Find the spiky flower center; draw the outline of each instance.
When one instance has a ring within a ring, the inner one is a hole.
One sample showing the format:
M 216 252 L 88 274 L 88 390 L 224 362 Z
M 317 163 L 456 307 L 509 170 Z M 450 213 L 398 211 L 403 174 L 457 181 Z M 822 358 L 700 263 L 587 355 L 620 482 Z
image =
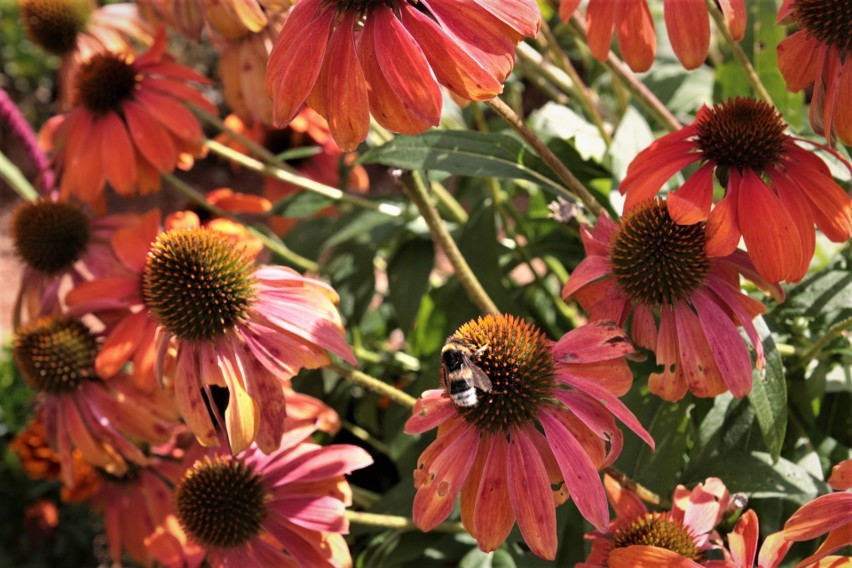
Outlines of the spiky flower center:
M 93 9 L 92 3 L 88 0 L 21 0 L 19 4 L 23 23 L 28 38 L 46 51 L 58 55 L 63 55 L 70 52 L 75 48 L 78 34 L 85 29 Z
M 254 278 L 250 259 L 245 257 L 225 235 L 216 231 L 200 228 L 174 230 L 161 234 L 151 247 L 143 275 L 143 296 L 146 305 L 165 328 L 178 338 L 193 341 L 213 341 L 246 319 L 255 298 Z
M 748 98 L 738 97 L 716 105 L 697 123 L 698 136 L 697 143 L 707 159 L 715 163 L 724 173 L 731 168 L 736 168 L 740 171 L 750 169 L 759 172 L 777 163 L 785 151 L 784 144 L 787 138 L 784 132 L 786 125 L 781 116 L 774 107 L 764 102 Z
M 187 472 L 175 493 L 176 516 L 184 530 L 201 546 L 216 548 L 231 548 L 243 545 L 260 533 L 261 525 L 267 514 L 267 492 L 259 476 L 250 468 L 235 458 L 218 456 L 198 461 Z
M 486 346 L 473 362 L 488 376 L 492 384 L 491 392 L 477 391 L 478 402 L 475 406 L 457 409 L 466 420 L 485 432 L 509 431 L 511 427 L 536 419 L 539 407 L 550 399 L 550 395 L 555 386 L 554 366 L 546 336 L 537 327 L 511 315 L 487 315 L 462 325 L 452 336 L 475 352 Z
M 623 217 L 612 238 L 610 249 L 612 271 L 623 291 L 635 299 L 651 306 L 672 305 L 678 301 L 687 298 L 704 284 L 710 268 L 710 261 L 704 251 L 706 237 L 703 223 L 688 225 L 678 225 L 669 217 L 665 200 L 657 199 L 638 206 Z
M 88 218 L 80 208 L 70 203 L 41 200 L 23 203 L 16 209 L 12 221 L 12 233 L 14 245 L 18 254 L 28 265 L 45 274 L 53 275 L 70 268 L 87 248 L 91 237 L 91 226 Z
M 82 322 L 67 318 L 52 318 L 46 317 L 26 325 L 18 330 L 14 344 L 14 358 L 23 378 L 35 389 L 52 395 L 74 392 L 82 382 L 96 377 L 94 366 L 97 349 L 96 338 Z
M 119 110 L 121 103 L 126 100 L 131 99 L 136 88 L 137 82 L 137 73 L 133 66 L 122 57 L 109 53 L 103 53 L 92 56 L 89 61 L 81 66 L 77 80 L 77 89 L 79 101 L 90 111 L 96 115 Z
M 625 547 L 633 545 L 641 545 L 654 546 L 675 552 L 688 559 L 698 562 L 702 556 L 701 551 L 697 548 L 690 530 L 679 523 L 670 518 L 668 513 L 655 512 L 645 514 L 622 529 L 617 531 L 613 538 L 615 548 Z
M 849 54 L 852 50 L 852 0 L 797 0 L 793 5 L 793 16 L 800 26 L 804 28 L 821 43 L 834 47 L 844 54 Z

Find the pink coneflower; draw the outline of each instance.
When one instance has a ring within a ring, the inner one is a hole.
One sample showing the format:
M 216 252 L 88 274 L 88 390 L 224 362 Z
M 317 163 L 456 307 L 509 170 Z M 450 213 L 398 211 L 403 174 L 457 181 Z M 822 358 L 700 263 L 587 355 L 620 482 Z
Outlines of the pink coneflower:
M 18 0 L 24 30 L 31 41 L 46 51 L 62 58 L 59 74 L 60 95 L 63 105 L 68 105 L 73 97 L 73 85 L 80 66 L 96 54 L 107 52 L 131 55 L 135 53 L 134 42 L 149 45 L 152 40 L 151 28 L 139 18 L 137 7 L 131 3 L 116 3 L 99 7 L 94 0 Z
M 616 513 L 616 517 L 606 530 L 587 534 L 586 538 L 592 541 L 592 549 L 585 562 L 578 564 L 576 568 L 632 568 L 636 566 L 651 566 L 655 564 L 662 566 L 699 567 L 706 550 L 717 547 L 714 542 L 717 538 L 714 528 L 732 506 L 731 496 L 719 478 L 709 478 L 689 491 L 684 485 L 678 485 L 672 499 L 673 505 L 670 511 L 649 512 L 644 504 L 634 493 L 625 489 L 609 476 L 605 476 L 605 487 L 610 501 Z
M 797 146 L 797 139 L 785 133 L 786 125 L 774 107 L 764 102 L 746 98 L 736 98 L 699 111 L 693 123 L 656 141 L 633 160 L 619 189 L 626 196 L 625 211 L 653 198 L 667 180 L 679 171 L 694 163 L 701 165 L 687 182 L 668 196 L 672 218 L 678 223 L 690 224 L 707 219 L 707 254 L 711 257 L 724 257 L 733 253 L 742 236 L 755 267 L 769 282 L 800 281 L 806 273 L 815 249 L 814 223 L 831 241 L 844 242 L 852 236 L 852 200 L 833 179 L 826 165 L 818 156 Z M 715 177 L 726 190 L 725 195 L 711 210 Z
M 62 309 L 63 296 L 68 286 L 107 274 L 116 263 L 109 246 L 109 237 L 130 220 L 130 216 L 112 216 L 92 218 L 74 203 L 56 202 L 44 199 L 20 204 L 14 212 L 11 223 L 12 237 L 16 253 L 25 264 L 14 312 L 14 326 L 18 327 L 22 321 L 29 321 L 45 315 L 58 315 Z
M 623 58 L 633 71 L 640 72 L 649 70 L 655 58 L 656 42 L 653 19 L 646 0 L 589 0 L 586 12 L 586 31 L 589 49 L 594 57 L 601 61 L 607 60 L 614 31 Z M 694 69 L 703 64 L 709 50 L 711 37 L 710 18 L 704 0 L 664 0 L 664 13 L 667 31 L 675 54 L 686 69 Z M 716 3 L 721 10 L 734 40 L 739 41 L 744 37 L 746 24 L 746 13 L 744 0 L 721 0 Z M 567 22 L 580 5 L 582 0 L 561 0 L 559 10 L 561 19 Z
M 463 325 L 450 339 L 456 344 L 469 346 L 471 353 L 479 352 L 475 364 L 491 379 L 491 392 L 477 391 L 478 404 L 468 407 L 456 406 L 442 388 L 424 392 L 406 425 L 406 433 L 417 434 L 438 427 L 438 437 L 420 456 L 414 478 L 417 491 L 413 506 L 413 523 L 427 532 L 449 516 L 460 492 L 462 522 L 484 551 L 493 551 L 505 541 L 516 521 L 527 545 L 538 557 L 554 559 L 557 547 L 555 507 L 571 497 L 584 517 L 601 529 L 607 526 L 609 513 L 598 470 L 612 463 L 622 450 L 622 434 L 615 422 L 616 416 L 653 448 L 653 440 L 618 398 L 629 390 L 633 377 L 623 357 L 634 350 L 615 324 L 598 322 L 573 330 L 552 344 L 539 329 L 513 316 L 487 316 Z
M 38 391 L 48 439 L 53 449 L 60 455 L 64 483 L 73 484 L 73 449 L 77 448 L 88 463 L 115 475 L 127 473 L 130 461 L 142 466 L 148 463 L 147 457 L 128 437 L 147 443 L 163 443 L 168 440 L 176 417 L 162 397 L 138 391 L 125 376 L 114 377 L 108 384 L 96 375 L 94 361 L 97 350 L 97 337 L 80 321 L 64 318 L 41 318 L 19 329 L 15 335 L 14 360 L 21 374 L 31 387 Z
M 145 566 L 151 566 L 153 558 L 145 542 L 173 512 L 173 487 L 179 482 L 187 468 L 203 455 L 204 451 L 185 428 L 177 427 L 167 443 L 152 447 L 145 452 L 148 459 L 145 466 L 133 465 L 124 473 L 115 475 L 100 471 L 100 482 L 90 502 L 93 510 L 103 515 L 105 531 L 112 559 L 119 563 L 125 551 L 129 557 Z M 186 547 L 187 554 L 203 558 L 203 551 L 197 547 Z
M 849 0 L 785 0 L 778 11 L 778 23 L 796 23 L 799 30 L 777 45 L 778 65 L 790 91 L 798 92 L 813 84 L 813 97 L 810 108 L 810 124 L 816 133 L 824 135 L 832 145 L 839 139 L 843 144 L 852 145 L 852 54 L 852 4 Z
M 417 133 L 439 123 L 442 107 L 441 84 L 464 99 L 479 101 L 492 98 L 502 92 L 502 84 L 513 69 L 515 46 L 525 37 L 535 37 L 542 17 L 534 0 L 300 0 L 292 10 L 270 55 L 266 78 L 266 93 L 273 98 L 273 115 L 276 125 L 283 126 L 290 122 L 305 102 L 327 119 L 333 136 L 343 151 L 353 150 L 367 137 L 371 113 L 382 126 L 396 132 Z
M 752 382 L 752 365 L 749 353 L 737 328 L 743 327 L 751 341 L 759 368 L 764 367 L 763 347 L 751 320 L 765 311 L 764 305 L 740 292 L 739 275 L 743 274 L 764 288 L 771 288 L 754 270 L 746 256 L 740 252 L 721 258 L 709 258 L 705 251 L 705 224 L 679 225 L 672 220 L 666 200 L 645 201 L 633 208 L 616 224 L 603 215 L 591 232 L 584 226 L 581 232 L 587 256 L 574 271 L 562 291 L 563 298 L 574 297 L 594 320 L 610 320 L 624 326 L 632 314 L 631 337 L 637 344 L 655 352 L 662 372 L 650 375 L 649 386 L 651 391 L 667 400 L 676 401 L 683 397 L 688 389 L 699 397 L 712 397 L 729 390 L 738 398 L 750 393 Z M 772 291 L 779 299 L 784 295 L 776 286 Z
M 351 503 L 351 490 L 343 475 L 371 464 L 373 460 L 365 451 L 355 446 L 343 445 L 320 446 L 306 441 L 315 429 L 310 422 L 290 426 L 272 454 L 266 455 L 253 445 L 238 455 L 213 453 L 198 461 L 187 471 L 175 492 L 175 507 L 179 522 L 191 541 L 208 551 L 207 560 L 211 566 L 351 566 L 348 549 L 341 535 L 348 532 L 348 522 L 344 516 L 345 507 Z
M 344 337 L 343 325 L 336 307 L 338 296 L 331 287 L 320 281 L 300 275 L 289 268 L 274 266 L 255 267 L 223 234 L 202 228 L 174 230 L 161 234 L 150 248 L 142 276 L 142 294 L 145 307 L 161 327 L 158 343 L 161 361 L 172 339 L 176 345 L 175 386 L 178 406 L 190 427 L 204 444 L 216 444 L 213 425 L 205 407 L 201 392 L 210 384 L 227 387 L 231 396 L 224 420 L 232 450 L 237 454 L 255 441 L 264 452 L 274 451 L 283 431 L 285 411 L 283 385 L 302 368 L 318 368 L 330 363 L 329 351 L 354 364 L 355 359 Z
M 110 52 L 96 54 L 83 64 L 76 78 L 76 103 L 69 112 L 51 119 L 43 129 L 42 138 L 55 152 L 58 167 L 62 169 L 60 191 L 63 196 L 73 195 L 87 203 L 100 204 L 106 181 L 121 195 L 148 194 L 160 189 L 160 173 L 170 173 L 179 164 L 185 167 L 192 164 L 192 156 L 201 155 L 204 134 L 197 120 L 185 103 L 192 103 L 215 115 L 217 109 L 188 83 L 207 84 L 209 80 L 185 66 L 170 61 L 165 51 L 167 40 L 162 27 L 151 49 L 134 60 L 127 56 Z

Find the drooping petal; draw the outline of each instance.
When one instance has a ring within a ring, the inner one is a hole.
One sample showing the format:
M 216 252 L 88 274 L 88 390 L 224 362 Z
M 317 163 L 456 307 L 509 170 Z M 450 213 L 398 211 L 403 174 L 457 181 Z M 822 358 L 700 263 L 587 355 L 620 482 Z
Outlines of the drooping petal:
M 702 166 L 678 189 L 667 196 L 667 211 L 674 222 L 681 225 L 690 225 L 707 219 L 711 209 L 712 202 L 714 163 L 708 162 Z
M 331 133 L 339 147 L 344 151 L 353 151 L 365 139 L 369 130 L 369 106 L 366 81 L 356 53 L 354 35 L 359 15 L 356 11 L 349 11 L 344 16 L 331 36 L 327 48 L 327 55 L 322 69 L 321 92 L 325 114 Z
M 776 568 L 780 565 L 793 543 L 788 541 L 784 538 L 783 530 L 767 536 L 764 540 L 757 558 L 758 566 L 762 568 Z
M 581 4 L 582 0 L 560 0 L 559 11 L 560 18 L 563 22 L 567 23 L 570 19 L 573 14 Z
M 738 194 L 740 190 L 741 177 L 733 168 L 729 173 L 730 177 L 726 195 L 718 202 L 709 215 L 705 230 L 706 237 L 705 252 L 709 258 L 728 256 L 736 250 L 741 236 L 738 214 Z
M 612 268 L 607 258 L 600 256 L 587 256 L 574 270 L 562 290 L 562 298 L 566 299 L 572 295 L 578 290 L 589 283 L 605 277 L 612 272 Z
M 188 426 L 196 436 L 201 444 L 205 446 L 217 446 L 218 442 L 215 429 L 209 415 L 204 401 L 201 396 L 198 370 L 193 355 L 187 350 L 182 350 L 178 353 L 175 374 L 175 397 L 178 408 Z
M 124 196 L 131 195 L 135 188 L 136 176 L 136 161 L 132 143 L 123 121 L 114 113 L 106 113 L 102 119 L 105 125 L 101 141 L 102 145 L 101 154 L 106 157 L 103 161 L 104 174 L 106 178 L 116 191 Z
M 817 77 L 816 70 L 817 47 L 818 41 L 805 30 L 800 30 L 779 42 L 777 48 L 779 69 L 785 79 L 788 91 L 797 92 L 814 83 Z
M 798 239 L 801 243 L 802 253 L 798 266 L 791 272 L 789 280 L 794 283 L 800 281 L 806 274 L 815 250 L 816 235 L 814 229 L 814 221 L 809 202 L 797 184 L 779 172 L 769 171 L 769 175 L 778 194 L 780 205 L 789 213 L 798 234 Z
M 640 0 L 633 0 L 616 3 L 615 27 L 616 37 L 624 60 L 634 72 L 643 72 L 649 70 L 654 61 L 656 49 L 656 38 L 653 21 L 647 2 Z
M 139 340 L 144 334 L 148 317 L 146 313 L 141 312 L 124 317 L 110 332 L 101 347 L 96 358 L 95 366 L 98 377 L 107 378 L 114 376 L 130 359 L 139 347 Z
M 593 0 L 589 2 L 586 13 L 586 25 L 587 43 L 593 56 L 600 61 L 606 60 L 610 50 L 614 26 L 614 18 L 617 7 L 617 3 L 604 0 Z
M 673 50 L 684 67 L 688 70 L 695 69 L 701 66 L 706 58 L 710 43 L 710 26 L 708 10 L 704 0 L 666 0 L 664 4 L 664 13 L 668 35 L 671 41 Z
M 729 389 L 719 375 L 718 368 L 714 359 L 700 322 L 688 305 L 681 303 L 675 307 L 674 311 L 677 333 L 677 343 L 679 363 L 677 371 L 684 379 L 692 393 L 700 397 L 714 397 Z
M 547 560 L 555 559 L 557 546 L 556 519 L 550 488 L 550 484 L 544 464 L 535 447 L 522 429 L 518 428 L 511 432 L 508 447 L 506 466 L 506 480 L 509 499 L 521 533 L 533 553 Z
M 649 390 L 664 400 L 675 402 L 683 398 L 689 388 L 684 376 L 680 371 L 680 362 L 678 351 L 677 325 L 673 309 L 662 307 L 660 314 L 660 324 L 656 347 L 653 349 L 656 355 L 656 364 L 663 367 L 662 373 L 652 373 L 649 378 Z
M 801 507 L 786 521 L 784 528 L 785 539 L 796 541 L 809 540 L 849 523 L 849 512 L 852 508 L 852 493 L 846 492 L 839 492 L 820 496 Z
M 825 175 L 817 171 L 802 172 L 796 168 L 789 168 L 786 173 L 794 180 L 802 193 L 809 201 L 815 223 L 828 238 L 835 242 L 844 242 L 852 236 L 852 200 L 840 186 L 829 175 Z
M 534 38 L 538 33 L 541 23 L 541 12 L 536 2 L 529 0 L 472 0 L 483 8 L 484 13 L 492 14 L 524 37 Z
M 160 172 L 172 172 L 177 159 L 177 152 L 174 141 L 162 125 L 151 114 L 147 109 L 140 104 L 132 101 L 125 101 L 122 106 L 128 126 L 129 131 L 136 147 L 145 158 Z
M 507 538 L 515 522 L 515 516 L 510 498 L 508 476 L 509 444 L 502 432 L 495 435 L 489 435 L 490 449 L 485 460 L 480 482 L 475 494 L 474 523 L 477 541 L 483 551 L 489 552 L 497 549 Z

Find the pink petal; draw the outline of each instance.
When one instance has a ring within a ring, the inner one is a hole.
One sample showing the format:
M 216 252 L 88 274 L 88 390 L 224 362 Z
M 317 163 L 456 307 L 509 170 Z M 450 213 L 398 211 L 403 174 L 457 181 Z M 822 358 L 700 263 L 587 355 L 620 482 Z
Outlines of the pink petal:
M 604 466 L 611 465 L 620 454 L 623 444 L 623 436 L 621 431 L 617 426 L 612 415 L 601 403 L 578 391 L 568 391 L 559 389 L 554 394 L 556 399 L 560 401 L 592 431 L 600 438 L 608 443 L 608 452 Z
M 612 268 L 607 258 L 600 256 L 587 256 L 574 270 L 562 290 L 562 298 L 566 300 L 578 290 L 588 284 L 611 274 Z
M 648 545 L 633 545 L 625 547 L 615 548 L 610 553 L 608 561 L 610 568 L 701 568 L 702 565 L 688 559 L 673 551 Z
M 620 358 L 636 352 L 623 329 L 611 321 L 594 321 L 573 330 L 564 335 L 552 345 L 551 350 L 554 359 L 559 362 L 577 364 L 588 363 Z
M 342 532 L 347 526 L 344 517 L 345 508 L 343 502 L 338 499 L 328 496 L 289 496 L 282 498 L 277 498 L 268 502 L 268 508 L 293 523 L 310 530 L 317 531 Z
M 200 383 L 196 363 L 193 355 L 189 349 L 183 349 L 178 353 L 175 374 L 175 394 L 177 406 L 187 425 L 196 436 L 201 444 L 207 446 L 218 446 L 218 441 L 215 429 L 209 415 L 205 404 L 200 392 Z
M 412 412 L 412 416 L 406 422 L 404 432 L 410 435 L 419 434 L 437 427 L 451 416 L 457 413 L 455 406 L 449 398 L 445 396 L 445 389 L 433 389 L 424 392 L 416 402 Z
M 272 486 L 285 485 L 289 483 L 329 479 L 338 476 L 350 473 L 355 470 L 363 468 L 373 463 L 372 457 L 364 450 L 358 447 L 349 445 L 331 445 L 313 449 L 294 459 L 283 460 L 279 463 L 271 465 L 264 470 L 264 479 Z

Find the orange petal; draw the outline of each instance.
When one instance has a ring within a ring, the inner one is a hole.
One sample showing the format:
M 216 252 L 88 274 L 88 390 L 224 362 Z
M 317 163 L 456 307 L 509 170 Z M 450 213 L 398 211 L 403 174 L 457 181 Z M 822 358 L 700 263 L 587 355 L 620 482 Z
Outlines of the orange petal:
M 642 0 L 617 3 L 615 19 L 616 23 L 615 30 L 618 43 L 624 60 L 634 72 L 640 72 L 647 71 L 654 62 L 656 46 L 656 38 L 653 21 L 647 3 Z
M 118 193 L 125 196 L 130 196 L 135 189 L 137 176 L 135 155 L 132 142 L 124 123 L 115 113 L 107 113 L 103 118 L 105 125 L 101 142 L 102 146 L 101 151 L 106 158 L 103 163 L 104 175 L 109 182 Z
M 489 552 L 496 550 L 507 538 L 515 522 L 515 517 L 509 495 L 507 475 L 508 444 L 504 435 L 499 433 L 495 435 L 487 435 L 491 442 L 486 458 L 478 488 L 475 492 L 474 523 L 478 545 L 482 551 Z
M 777 47 L 778 61 L 778 66 L 786 82 L 787 90 L 796 93 L 816 81 L 817 61 L 817 40 L 804 30 L 800 30 L 780 42 Z
M 666 549 L 645 545 L 632 545 L 625 547 L 615 548 L 610 552 L 608 565 L 612 568 L 701 568 L 700 564 L 686 558 L 675 552 Z
M 587 44 L 593 56 L 600 61 L 606 60 L 610 50 L 614 25 L 614 18 L 617 8 L 617 3 L 606 0 L 591 0 L 587 8 L 586 17 L 586 24 Z
M 741 176 L 734 170 L 730 170 L 730 177 L 727 194 L 716 205 L 710 213 L 706 226 L 706 238 L 705 253 L 711 258 L 728 256 L 736 250 L 741 236 L 738 218 L 738 194 L 740 190 Z
M 139 347 L 139 340 L 143 335 L 147 322 L 148 316 L 144 311 L 123 318 L 110 332 L 96 357 L 95 366 L 98 376 L 102 378 L 109 378 L 115 375 L 130 359 Z
M 127 120 L 128 127 L 136 147 L 145 158 L 160 172 L 172 172 L 177 159 L 177 151 L 174 141 L 167 131 L 151 113 L 140 104 L 132 101 L 125 101 L 122 106 Z
M 710 26 L 708 10 L 704 0 L 666 0 L 664 4 L 664 13 L 668 35 L 671 41 L 673 49 L 684 67 L 688 70 L 700 67 L 706 58 L 710 43 Z

